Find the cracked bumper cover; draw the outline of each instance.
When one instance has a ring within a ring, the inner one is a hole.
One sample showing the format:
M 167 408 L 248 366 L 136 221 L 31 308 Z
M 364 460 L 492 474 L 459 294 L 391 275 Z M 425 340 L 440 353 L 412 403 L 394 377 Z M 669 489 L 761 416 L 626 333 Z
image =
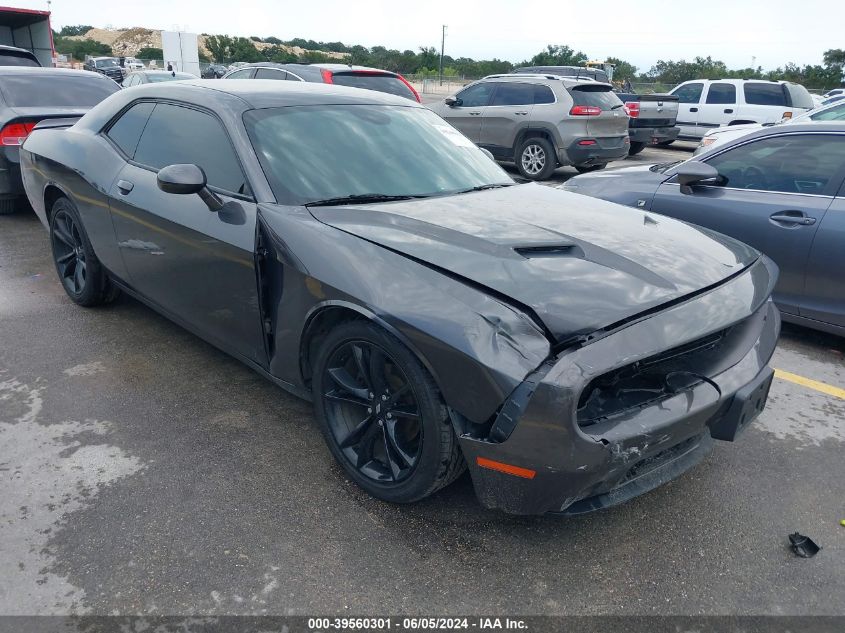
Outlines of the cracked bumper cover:
M 538 384 L 508 438 L 499 442 L 462 435 L 460 439 L 478 498 L 484 506 L 516 514 L 579 513 L 621 503 L 682 474 L 701 460 L 713 443 L 711 438 L 732 440 L 745 427 L 727 419 L 734 405 L 754 389 L 767 391 L 772 372 L 767 364 L 774 351 L 780 329 L 780 316 L 770 297 L 778 272 L 772 261 L 762 257 L 742 274 L 705 294 L 648 317 L 572 351 L 561 354 Z M 726 361 L 718 373 L 657 403 L 621 413 L 592 426 L 578 427 L 576 410 L 581 391 L 597 376 L 727 328 L 740 331 L 725 354 Z M 479 458 L 518 466 L 536 474 L 519 476 L 478 466 Z

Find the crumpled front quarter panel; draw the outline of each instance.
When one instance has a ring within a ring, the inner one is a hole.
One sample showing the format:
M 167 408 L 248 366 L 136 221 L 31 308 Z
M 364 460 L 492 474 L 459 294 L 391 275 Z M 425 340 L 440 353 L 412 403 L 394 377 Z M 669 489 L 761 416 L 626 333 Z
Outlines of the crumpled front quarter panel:
M 378 321 L 409 346 L 429 369 L 449 406 L 473 422 L 484 423 L 516 386 L 548 356 L 551 347 L 541 328 L 522 312 L 423 264 L 317 221 L 304 208 L 261 205 L 259 215 L 271 236 L 283 274 L 282 291 L 274 300 L 278 302 L 277 349 L 270 363 L 271 373 L 288 382 L 300 385 L 310 377 L 301 376 L 299 365 L 301 332 L 318 310 L 344 305 Z

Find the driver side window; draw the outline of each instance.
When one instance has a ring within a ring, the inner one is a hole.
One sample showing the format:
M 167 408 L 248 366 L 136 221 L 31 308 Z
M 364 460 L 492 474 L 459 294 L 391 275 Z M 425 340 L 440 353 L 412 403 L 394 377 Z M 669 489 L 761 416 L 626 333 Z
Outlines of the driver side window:
M 724 180 L 724 186 L 737 189 L 751 189 L 775 192 L 832 195 L 832 190 L 839 186 L 839 177 L 845 167 L 845 135 L 788 135 L 763 139 L 731 149 L 710 159 L 707 163 L 717 169 Z
M 493 91 L 494 83 L 482 83 L 471 86 L 455 95 L 460 101 L 460 107 L 482 107 L 488 105 Z

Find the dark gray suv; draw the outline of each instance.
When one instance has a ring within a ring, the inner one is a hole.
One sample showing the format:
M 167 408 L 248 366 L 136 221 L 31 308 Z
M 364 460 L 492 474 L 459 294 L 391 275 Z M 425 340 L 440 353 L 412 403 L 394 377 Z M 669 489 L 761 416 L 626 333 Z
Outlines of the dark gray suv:
M 514 161 L 522 176 L 534 180 L 547 179 L 557 167 L 572 165 L 581 173 L 604 168 L 608 162 L 625 157 L 629 151 L 628 118 L 621 102 L 609 84 L 550 75 L 513 74 L 490 76 L 469 85 L 455 95 L 429 107 L 479 146 L 490 151 L 498 161 Z

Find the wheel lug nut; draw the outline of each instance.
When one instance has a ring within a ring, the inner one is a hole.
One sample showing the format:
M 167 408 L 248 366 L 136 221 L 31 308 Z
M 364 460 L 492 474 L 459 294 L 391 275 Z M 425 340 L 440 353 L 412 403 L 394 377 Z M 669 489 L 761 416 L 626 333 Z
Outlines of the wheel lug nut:
M 392 419 L 392 413 L 387 413 L 387 416 L 385 416 L 389 419 Z
M 383 426 L 384 425 L 384 421 L 380 419 L 379 420 L 378 422 L 379 426 Z
M 368 398 L 371 399 L 375 398 L 374 397 L 374 394 L 371 392 L 368 393 Z
M 372 408 L 368 407 L 367 409 L 367 413 L 370 414 L 372 413 Z
M 388 399 L 387 395 L 382 395 L 381 397 L 382 401 L 386 401 Z

